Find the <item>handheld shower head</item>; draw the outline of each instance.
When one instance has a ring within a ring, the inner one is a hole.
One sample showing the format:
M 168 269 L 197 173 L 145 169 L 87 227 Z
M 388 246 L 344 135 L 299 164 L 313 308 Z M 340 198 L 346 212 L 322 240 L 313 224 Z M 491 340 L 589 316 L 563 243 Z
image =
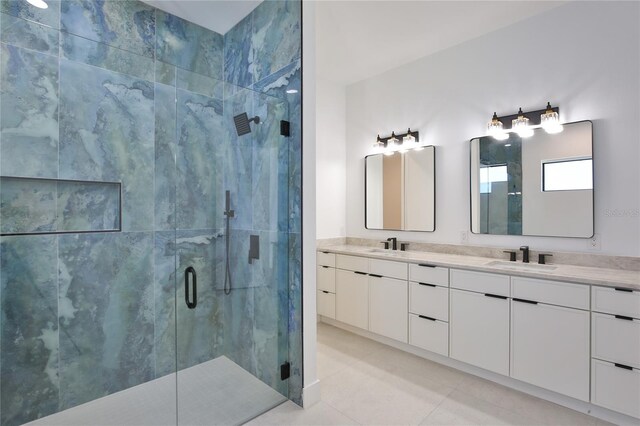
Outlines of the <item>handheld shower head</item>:
M 242 136 L 251 132 L 250 122 L 254 122 L 256 124 L 260 124 L 260 119 L 258 115 L 250 119 L 249 118 L 246 112 L 238 115 L 234 116 L 234 121 L 236 129 L 238 136 Z

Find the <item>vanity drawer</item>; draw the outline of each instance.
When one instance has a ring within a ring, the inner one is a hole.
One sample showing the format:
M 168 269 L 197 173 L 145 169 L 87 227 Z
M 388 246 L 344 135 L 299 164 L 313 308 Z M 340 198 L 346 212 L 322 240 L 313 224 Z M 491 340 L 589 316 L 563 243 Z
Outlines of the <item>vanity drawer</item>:
M 409 311 L 414 314 L 428 316 L 443 321 L 448 322 L 449 312 L 449 290 L 445 287 L 440 287 L 433 285 L 428 285 L 410 282 L 409 305 Z
M 333 319 L 335 319 L 336 315 L 335 306 L 335 294 L 324 291 L 317 291 L 317 314 Z
M 638 368 L 640 368 L 640 320 L 621 319 L 611 315 L 596 313 L 592 313 L 592 331 L 593 335 L 592 344 L 592 357 L 597 358 Z
M 512 288 L 511 291 L 512 298 L 521 299 L 585 310 L 589 310 L 589 286 L 585 285 L 562 282 L 519 277 L 511 277 Z
M 409 314 L 409 344 L 445 356 L 449 355 L 448 346 L 449 346 L 448 333 L 449 328 L 448 323 L 440 321 L 423 318 L 413 314 Z
M 624 291 L 606 287 L 592 286 L 592 310 L 594 311 L 627 316 L 640 319 L 640 291 Z
M 336 261 L 336 254 L 327 252 L 323 252 L 319 251 L 317 253 L 317 264 L 320 265 L 324 266 L 335 267 Z
M 592 403 L 616 411 L 638 418 L 640 418 L 640 370 L 636 369 L 628 369 L 617 367 L 612 363 L 602 361 L 593 359 L 592 362 Z
M 317 266 L 317 289 L 332 292 L 330 293 L 335 293 L 335 269 L 327 266 Z
M 340 269 L 347 270 L 362 272 L 369 272 L 369 259 L 364 257 L 353 256 L 347 255 L 342 255 L 338 254 L 336 257 L 336 267 Z
M 480 272 L 452 269 L 451 272 L 451 287 L 481 293 L 497 295 L 509 297 L 510 293 L 510 276 L 504 275 Z
M 449 286 L 449 268 L 434 266 L 425 263 L 423 264 L 409 264 L 409 279 L 412 281 L 438 285 L 439 286 Z
M 407 263 L 391 261 L 376 259 L 369 259 L 369 273 L 386 277 L 394 278 L 403 280 L 407 280 Z

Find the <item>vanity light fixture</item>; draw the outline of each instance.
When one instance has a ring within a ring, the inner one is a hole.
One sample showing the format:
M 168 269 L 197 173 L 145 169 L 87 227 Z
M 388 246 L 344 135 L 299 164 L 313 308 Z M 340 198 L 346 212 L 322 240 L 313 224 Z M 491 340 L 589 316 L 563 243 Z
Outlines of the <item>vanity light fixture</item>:
M 495 111 L 491 120 L 487 125 L 487 136 L 491 136 L 495 139 L 500 141 L 508 139 L 509 135 L 504 131 L 503 124 L 499 119 Z
M 518 113 L 518 117 L 512 120 L 512 129 L 522 138 L 527 138 L 533 136 L 534 132 L 529 124 L 530 120 L 524 114 L 520 107 Z
M 386 155 L 392 155 L 396 152 L 404 153 L 410 150 L 421 150 L 424 148 L 419 145 L 419 131 L 413 131 L 409 128 L 406 133 L 396 135 L 393 131 L 390 137 L 381 137 L 378 135 L 373 147 L 375 152 L 378 153 L 382 152 Z
M 560 124 L 559 115 L 559 107 L 554 107 L 548 102 L 546 108 L 541 110 L 524 112 L 519 108 L 518 113 L 507 116 L 499 116 L 494 112 L 492 119 L 487 125 L 487 136 L 490 136 L 499 141 L 505 141 L 509 139 L 509 133 L 516 133 L 522 138 L 526 138 L 532 136 L 535 128 L 543 128 L 547 133 L 552 134 L 561 132 L 564 127 Z
M 31 5 L 41 9 L 46 9 L 48 8 L 48 4 L 43 0 L 25 0 Z
M 559 133 L 563 131 L 563 126 L 560 124 L 558 112 L 554 111 L 549 102 L 548 101 L 546 111 L 541 115 L 541 126 L 546 132 L 550 134 L 554 134 Z

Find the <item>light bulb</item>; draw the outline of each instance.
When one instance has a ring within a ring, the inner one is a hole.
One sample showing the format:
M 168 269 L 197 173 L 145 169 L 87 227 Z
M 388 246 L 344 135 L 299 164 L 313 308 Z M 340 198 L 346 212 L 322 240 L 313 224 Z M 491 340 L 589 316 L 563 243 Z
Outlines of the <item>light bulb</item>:
M 43 0 L 25 0 L 31 5 L 41 9 L 47 9 L 48 7 L 47 3 Z
M 385 157 L 386 156 L 390 156 L 395 154 L 395 151 L 389 150 L 388 150 L 384 152 Z
M 392 132 L 392 134 L 389 140 L 388 141 L 389 144 L 396 145 L 400 145 L 401 143 L 401 142 L 396 136 L 394 132 Z
M 503 132 L 495 134 L 492 137 L 497 140 L 500 141 L 506 140 L 510 137 L 508 133 L 503 131 Z
M 524 115 L 521 108 L 520 108 L 518 113 L 518 117 L 512 121 L 512 129 L 522 138 L 526 138 L 532 136 L 534 133 L 533 129 L 530 128 L 529 123 L 529 119 L 526 117 Z
M 495 111 L 491 121 L 487 125 L 487 135 L 492 137 L 499 141 L 507 139 L 509 137 L 507 133 L 504 132 L 503 128 L 503 124 L 498 118 L 498 117 Z
M 558 113 L 554 111 L 548 102 L 546 111 L 541 116 L 541 125 L 547 133 L 552 134 L 559 133 L 563 131 L 563 127 L 560 123 Z
M 411 133 L 411 132 L 410 128 L 409 128 L 405 137 L 404 135 L 403 142 L 404 144 L 410 147 L 416 143 L 416 139 Z

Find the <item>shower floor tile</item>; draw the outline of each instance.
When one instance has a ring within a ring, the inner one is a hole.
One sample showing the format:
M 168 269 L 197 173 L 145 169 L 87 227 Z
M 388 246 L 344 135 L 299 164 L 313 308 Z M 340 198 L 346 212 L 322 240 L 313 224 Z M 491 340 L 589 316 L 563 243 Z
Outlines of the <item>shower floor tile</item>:
M 176 385 L 178 390 L 179 423 L 183 425 L 228 425 L 241 424 L 262 413 L 284 402 L 286 398 L 227 358 L 223 356 L 195 366 L 169 375 L 37 420 L 28 425 L 62 425 L 66 426 L 85 425 L 176 425 Z

